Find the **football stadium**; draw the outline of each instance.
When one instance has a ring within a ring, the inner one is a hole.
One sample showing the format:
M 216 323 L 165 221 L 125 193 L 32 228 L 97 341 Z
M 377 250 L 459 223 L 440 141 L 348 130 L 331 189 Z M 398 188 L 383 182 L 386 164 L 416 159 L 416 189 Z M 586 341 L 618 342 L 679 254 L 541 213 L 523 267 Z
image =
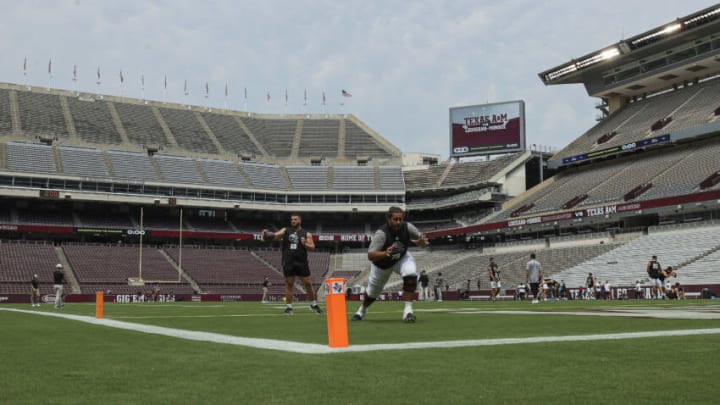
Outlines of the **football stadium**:
M 354 114 L 270 114 L 0 82 L 0 303 L 1 343 L 0 403 L 126 403 L 147 401 L 173 403 L 351 404 L 484 403 L 717 403 L 718 391 L 710 380 L 720 369 L 720 308 L 716 300 L 720 287 L 720 3 L 548 68 L 538 65 L 538 79 L 546 86 L 580 84 L 597 103 L 598 122 L 558 150 L 539 149 L 525 140 L 525 102 L 516 100 L 448 108 L 449 160 L 430 154 L 404 152 Z M 400 208 L 431 245 L 408 248 L 430 285 L 414 291 L 416 323 L 401 320 L 405 279 L 393 273 L 362 322 L 349 321 L 366 295 L 370 274 L 368 247 L 392 205 Z M 297 280 L 293 288 L 294 314 L 287 317 L 281 241 L 267 238 L 264 230 L 279 232 L 298 213 L 317 248 L 308 253 L 312 291 Z M 309 310 L 308 296 L 316 296 L 321 307 L 330 311 L 326 279 L 343 282 L 334 310 L 343 311 L 341 326 Z M 531 254 L 542 264 L 543 280 L 535 294 L 526 283 Z M 64 305 L 56 308 L 55 268 L 65 272 Z M 488 273 L 490 257 L 498 264 L 501 284 L 493 289 Z M 336 348 L 328 342 L 339 329 L 350 343 Z M 40 301 L 31 305 L 31 280 L 36 277 Z M 650 273 L 655 262 L 665 281 Z

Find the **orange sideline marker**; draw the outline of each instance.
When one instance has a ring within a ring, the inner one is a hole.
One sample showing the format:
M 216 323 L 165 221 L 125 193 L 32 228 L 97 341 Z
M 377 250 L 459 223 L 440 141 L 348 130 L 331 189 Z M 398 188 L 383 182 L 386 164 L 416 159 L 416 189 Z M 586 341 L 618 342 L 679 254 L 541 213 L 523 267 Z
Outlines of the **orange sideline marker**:
M 344 279 L 340 278 L 331 278 L 324 281 L 324 287 L 326 303 L 327 322 L 328 332 L 328 341 L 329 347 L 336 348 L 349 347 L 347 324 L 346 304 L 345 297 Z
M 100 319 L 103 318 L 104 295 L 102 291 L 97 291 L 96 294 L 96 318 Z

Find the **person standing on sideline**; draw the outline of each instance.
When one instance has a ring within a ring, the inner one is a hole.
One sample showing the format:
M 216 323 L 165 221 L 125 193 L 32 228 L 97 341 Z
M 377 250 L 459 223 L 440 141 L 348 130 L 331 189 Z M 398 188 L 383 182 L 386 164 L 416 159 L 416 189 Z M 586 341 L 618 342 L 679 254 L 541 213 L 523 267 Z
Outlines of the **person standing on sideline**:
M 536 305 L 539 301 L 538 293 L 540 281 L 543 279 L 543 273 L 542 275 L 541 265 L 536 259 L 536 254 L 532 253 L 530 256 L 531 260 L 526 264 L 526 269 L 525 284 L 529 284 L 531 291 L 533 295 L 533 299 L 532 303 Z
M 648 274 L 651 286 L 651 299 L 660 299 L 661 297 L 662 290 L 664 287 L 660 278 L 662 268 L 660 264 L 657 259 L 657 255 L 653 255 L 651 260 L 648 262 L 646 270 Z
M 420 285 L 420 289 L 419 300 L 422 301 L 429 301 L 429 277 L 424 269 L 419 276 L 418 281 Z
M 595 292 L 597 282 L 596 279 L 591 272 L 590 272 L 586 278 L 586 295 L 587 293 L 586 299 L 590 300 Z
M 261 303 L 263 303 L 263 304 L 267 302 L 267 299 L 270 282 L 268 277 L 265 277 L 262 283 L 262 296 Z
M 641 284 L 639 280 L 637 280 L 635 286 L 635 299 L 641 299 L 642 297 L 642 288 Z
M 516 291 L 517 300 L 525 300 L 526 298 L 526 284 L 522 283 L 521 283 L 517 286 Z
M 40 295 L 39 282 L 38 275 L 34 274 L 32 279 L 31 282 L 31 303 L 33 307 L 39 307 L 40 305 L 41 293 Z
M 561 280 L 561 282 L 560 286 L 558 290 L 558 299 L 560 300 L 567 299 L 567 288 L 565 283 L 564 280 Z
M 500 279 L 500 272 L 497 264 L 494 257 L 491 257 L 487 270 L 490 279 L 491 291 L 491 298 L 492 302 L 495 302 L 498 294 L 500 291 L 501 286 Z
M 443 293 L 442 292 L 443 284 L 443 280 L 442 273 L 438 272 L 434 282 L 434 289 L 435 297 L 436 301 L 441 302 L 442 302 Z
M 55 309 L 63 309 L 64 305 L 63 299 L 65 278 L 62 264 L 57 263 L 56 268 L 53 274 L 54 283 L 53 287 L 55 294 Z
M 404 212 L 400 207 L 392 206 L 385 215 L 387 221 L 374 234 L 368 250 L 368 259 L 371 263 L 371 269 L 365 296 L 361 305 L 351 319 L 353 321 L 360 321 L 367 316 L 368 308 L 379 296 L 392 273 L 400 275 L 403 281 L 402 296 L 404 307 L 402 318 L 403 322 L 415 322 L 416 318 L 413 312 L 412 303 L 418 280 L 415 261 L 408 249 L 411 243 L 423 248 L 429 246 L 429 242 L 421 232 L 413 225 L 404 221 Z
M 612 295 L 611 286 L 608 279 L 607 281 L 606 279 L 604 286 L 604 299 L 607 300 L 612 300 Z
M 276 232 L 271 232 L 265 229 L 261 232 L 264 240 L 281 240 L 282 261 L 283 271 L 285 278 L 285 297 L 287 306 L 284 312 L 287 315 L 293 315 L 293 309 L 292 303 L 293 297 L 293 290 L 296 276 L 299 277 L 305 288 L 309 300 L 311 300 L 310 310 L 322 315 L 323 311 L 317 303 L 316 296 L 311 281 L 307 252 L 316 250 L 311 233 L 302 228 L 301 224 L 302 220 L 301 215 L 297 213 L 292 213 L 290 219 L 290 229 L 283 228 Z

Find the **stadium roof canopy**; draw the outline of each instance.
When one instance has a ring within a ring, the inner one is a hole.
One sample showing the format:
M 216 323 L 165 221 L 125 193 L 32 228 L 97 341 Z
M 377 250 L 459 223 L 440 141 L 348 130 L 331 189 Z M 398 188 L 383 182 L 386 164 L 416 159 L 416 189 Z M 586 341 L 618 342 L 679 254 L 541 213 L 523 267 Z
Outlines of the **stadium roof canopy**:
M 640 34 L 595 51 L 540 73 L 539 77 L 546 85 L 582 83 L 590 96 L 608 98 L 629 98 L 646 94 L 650 94 L 702 78 L 720 74 L 720 3 L 712 6 Z

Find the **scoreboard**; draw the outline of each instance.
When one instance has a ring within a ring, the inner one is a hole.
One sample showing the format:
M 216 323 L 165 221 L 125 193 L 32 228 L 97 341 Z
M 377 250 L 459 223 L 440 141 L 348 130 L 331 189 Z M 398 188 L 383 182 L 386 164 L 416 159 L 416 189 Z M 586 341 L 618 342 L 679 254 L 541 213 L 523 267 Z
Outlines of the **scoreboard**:
M 461 107 L 454 107 L 449 109 L 450 130 L 450 157 L 486 155 L 521 151 L 525 150 L 525 114 L 524 101 L 518 100 L 505 102 Z

